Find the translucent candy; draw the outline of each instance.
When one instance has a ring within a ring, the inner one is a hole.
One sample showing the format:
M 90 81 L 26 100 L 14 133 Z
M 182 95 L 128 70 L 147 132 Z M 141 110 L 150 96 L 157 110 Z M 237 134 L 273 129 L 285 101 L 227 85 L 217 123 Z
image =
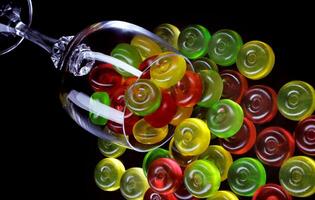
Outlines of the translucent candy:
M 177 46 L 178 41 L 179 33 L 180 35 L 180 30 L 175 26 L 171 24 L 165 23 L 164 23 L 155 28 L 154 33 L 160 37 L 172 46 L 177 49 L 178 49 L 178 44 Z
M 159 158 L 168 158 L 169 156 L 169 151 L 166 150 L 161 148 L 157 148 L 157 149 L 152 150 L 147 153 L 146 154 L 143 160 L 142 167 L 145 175 L 147 175 L 147 172 L 150 165 L 153 161 Z
M 297 147 L 304 153 L 308 155 L 315 156 L 315 116 L 313 115 L 299 122 L 295 130 L 294 134 L 296 142 Z
M 267 184 L 262 186 L 255 192 L 253 197 L 252 200 L 290 200 L 292 199 L 290 195 L 288 194 L 286 190 L 285 190 L 279 185 L 271 183 L 269 183 Z
M 195 71 L 199 73 L 202 70 L 213 70 L 217 72 L 218 72 L 218 67 L 214 61 L 210 60 L 211 59 L 204 57 L 200 57 L 202 58 L 199 58 L 193 61 L 193 63 L 192 63 L 195 70 Z
M 95 92 L 91 95 L 90 100 L 90 104 L 92 108 L 96 103 L 97 102 L 99 102 L 106 105 L 110 105 L 110 100 L 109 95 L 105 92 Z M 90 112 L 89 114 L 89 118 L 92 123 L 98 125 L 104 125 L 106 124 L 108 120 L 103 117 L 99 116 L 99 114 L 95 112 Z
M 233 192 L 229 191 L 225 191 L 221 190 L 223 191 L 218 191 L 206 199 L 209 200 L 239 200 L 238 198 Z
M 153 127 L 147 122 L 143 119 L 142 119 L 135 123 L 135 124 L 133 128 L 133 135 L 134 137 L 139 143 L 144 144 L 155 144 L 161 141 L 167 136 L 168 132 L 168 125 L 164 126 L 165 127 L 157 128 Z
M 177 110 L 173 118 L 170 123 L 172 125 L 176 126 L 185 119 L 190 118 L 190 115 L 191 117 L 193 111 L 193 107 L 179 107 L 178 105 Z
M 149 38 L 145 36 L 141 35 L 137 35 L 132 39 L 130 44 L 135 47 L 138 51 L 140 56 L 141 56 L 142 60 L 144 60 L 149 57 L 156 55 L 158 55 L 163 52 L 162 51 L 159 45 L 155 42 Z
M 122 155 L 126 150 L 126 148 L 113 143 L 109 141 L 98 138 L 98 147 L 99 149 L 102 154 L 103 155 L 107 157 L 116 158 Z

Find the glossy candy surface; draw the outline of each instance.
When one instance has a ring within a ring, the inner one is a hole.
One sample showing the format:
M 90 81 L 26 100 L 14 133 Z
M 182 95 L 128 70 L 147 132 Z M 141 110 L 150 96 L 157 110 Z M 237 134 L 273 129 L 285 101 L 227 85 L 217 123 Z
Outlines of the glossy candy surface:
M 227 138 L 232 136 L 239 131 L 243 123 L 243 113 L 242 109 L 239 104 L 238 104 L 231 100 L 227 99 L 223 99 L 215 103 L 210 107 L 208 112 L 207 115 L 207 123 L 210 130 L 213 134 L 220 138 Z
M 198 198 L 206 198 L 218 191 L 221 182 L 220 173 L 217 167 L 211 162 L 204 160 L 198 160 L 193 162 L 187 166 L 184 172 L 184 182 L 188 191 L 194 196 Z
M 175 26 L 171 24 L 165 23 L 164 23 L 155 28 L 154 33 L 160 37 L 172 46 L 177 49 L 178 49 L 178 44 L 177 46 L 178 39 L 180 32 L 180 30 Z
M 253 197 L 252 200 L 290 200 L 292 199 L 290 195 L 279 185 L 271 183 L 269 183 L 267 184 L 262 186 L 255 192 Z
M 207 53 L 208 49 L 208 46 L 211 36 L 208 30 L 204 27 L 200 25 L 192 25 L 187 27 L 180 33 L 178 41 L 178 47 L 180 52 L 184 55 L 190 59 L 195 59 L 203 56 Z
M 111 52 L 111 56 L 124 62 L 136 68 L 138 68 L 138 67 L 142 60 L 140 56 L 136 47 L 130 45 L 126 43 L 119 43 Z M 120 74 L 123 76 L 128 77 L 133 75 L 120 68 L 118 67 L 120 66 L 114 66 L 115 70 Z
M 169 88 L 174 85 L 183 78 L 184 75 L 186 70 L 186 63 L 185 59 L 181 56 L 180 55 L 169 52 L 167 52 L 159 55 L 151 66 L 150 71 L 151 80 L 159 87 L 164 88 L 164 89 Z
M 314 159 L 304 156 L 294 156 L 285 161 L 281 167 L 279 173 L 279 181 L 283 188 L 289 192 L 289 194 L 295 197 L 307 197 L 313 195 L 315 192 L 315 163 Z
M 146 192 L 144 196 L 143 200 L 177 200 L 177 199 L 174 194 L 163 195 L 158 193 L 159 192 L 156 192 L 150 188 L 149 188 Z
M 232 30 L 226 29 L 222 29 L 224 30 L 220 30 L 213 34 L 209 44 L 209 49 L 208 54 L 210 59 L 214 61 L 217 64 L 223 66 L 229 66 L 235 63 L 239 51 L 243 43 L 241 36 L 236 32 Z
M 192 162 L 198 159 L 198 156 L 185 156 L 181 154 L 181 153 L 174 144 L 174 138 L 172 138 L 169 144 L 169 149 L 170 157 L 176 160 L 176 161 L 181 167 L 185 167 Z
M 172 95 L 176 102 L 177 106 L 186 107 L 192 107 L 198 103 L 202 95 L 202 82 L 201 78 L 198 74 L 191 71 L 186 71 L 184 77 L 175 85 L 171 88 Z
M 202 95 L 200 101 L 198 102 L 198 106 L 205 107 L 209 108 L 213 104 L 219 100 L 222 94 L 223 88 L 223 82 L 220 76 L 216 71 L 212 70 L 203 70 L 199 72 L 202 82 Z
M 125 172 L 121 178 L 121 183 L 120 189 L 121 193 L 125 199 L 130 200 L 142 200 L 145 194 L 145 193 L 149 187 L 147 180 L 143 172 L 142 168 L 132 167 L 134 168 L 130 168 L 127 170 Z
M 199 73 L 202 70 L 213 70 L 217 72 L 218 72 L 218 67 L 214 61 L 210 60 L 211 59 L 204 57 L 200 57 L 202 58 L 199 58 L 193 61 L 193 63 L 192 63 L 195 70 L 195 71 Z
M 163 194 L 170 194 L 177 190 L 176 189 L 180 187 L 182 182 L 183 177 L 183 173 L 181 168 L 177 163 L 175 160 L 168 158 L 160 158 L 155 160 L 150 164 L 147 177 L 148 177 L 148 182 L 151 188 L 152 189 L 157 192 Z
M 90 106 L 92 107 L 96 107 L 97 105 L 96 103 L 98 102 L 105 105 L 110 105 L 110 100 L 109 95 L 105 92 L 95 92 L 91 95 L 90 100 Z M 92 123 L 96 125 L 104 125 L 106 124 L 108 120 L 106 118 L 99 116 L 99 113 L 95 112 L 90 112 L 89 114 L 89 118 Z
M 256 128 L 254 124 L 249 120 L 245 117 L 242 126 L 238 132 L 234 135 L 228 138 L 224 139 L 225 138 L 220 139 L 220 142 L 222 146 L 232 154 L 240 155 L 243 154 L 247 153 L 254 145 L 256 141 Z
M 210 132 L 205 122 L 197 118 L 188 118 L 183 121 L 176 127 L 174 135 L 174 143 L 176 147 L 182 155 L 187 156 L 194 156 L 198 155 L 202 153 L 208 148 L 210 141 L 210 136 L 211 138 Z
M 193 110 L 193 107 L 181 107 L 177 106 L 177 110 L 170 123 L 172 125 L 176 126 L 185 119 L 189 118 L 192 114 Z
M 315 116 L 313 115 L 299 122 L 295 130 L 294 134 L 296 142 L 297 147 L 304 153 L 308 155 L 315 156 Z
M 250 79 L 256 80 L 261 79 L 265 77 L 272 71 L 275 61 L 275 56 L 273 51 L 271 47 L 267 44 L 263 42 L 259 41 L 250 41 L 243 45 L 240 50 L 237 57 L 236 63 L 237 67 L 241 74 Z
M 113 158 L 106 158 L 102 160 L 96 165 L 96 167 L 94 173 L 95 181 L 97 186 L 101 189 L 105 191 L 114 191 L 120 188 L 120 181 L 122 176 L 125 171 L 124 164 L 123 166 L 122 162 L 117 159 Z
M 162 53 L 162 51 L 159 45 L 155 42 L 149 38 L 145 36 L 141 35 L 137 35 L 132 39 L 130 44 L 135 47 L 138 51 L 140 56 L 141 56 L 142 60 L 144 60 L 149 57 Z
M 122 155 L 126 150 L 126 148 L 113 143 L 109 141 L 98 138 L 98 147 L 99 149 L 102 154 L 103 155 L 107 157 L 116 158 Z
M 256 154 L 260 161 L 267 165 L 273 166 L 275 167 L 279 167 L 282 165 L 283 161 L 287 159 L 293 155 L 294 153 L 295 148 L 295 144 L 294 139 L 291 133 L 284 129 L 280 127 L 274 126 L 263 129 L 257 136 L 257 138 L 255 148 Z
M 160 107 L 161 101 L 161 92 L 159 88 L 151 81 L 146 79 L 139 79 L 136 83 L 132 84 L 128 89 L 125 94 L 125 98 L 126 104 L 129 110 L 136 114 L 136 115 L 143 116 L 150 114 L 154 112 Z
M 230 153 L 221 146 L 217 145 L 210 145 L 206 151 L 200 155 L 198 159 L 207 160 L 213 162 L 216 166 L 220 172 L 221 181 L 224 181 L 227 177 L 228 171 L 233 162 L 233 159 Z
M 264 166 L 256 159 L 248 157 L 243 157 L 233 162 L 233 163 L 229 170 L 228 175 L 228 182 L 230 187 L 233 192 L 241 196 L 253 196 L 254 193 L 258 188 L 266 183 L 266 172 Z
M 309 116 L 314 112 L 315 106 L 315 93 L 313 87 L 307 83 L 303 81 L 292 81 L 285 84 L 285 85 L 281 87 L 278 93 L 278 109 L 283 116 L 291 120 L 299 121 L 300 120 L 305 118 Z
M 169 151 L 166 150 L 161 148 L 157 148 L 157 149 L 152 150 L 147 153 L 146 154 L 143 160 L 142 167 L 145 175 L 147 175 L 147 172 L 150 165 L 153 161 L 159 158 L 168 158 L 169 156 Z
M 239 200 L 238 198 L 233 192 L 229 191 L 225 191 L 221 190 L 223 191 L 218 191 L 212 195 L 208 198 L 206 199 L 209 200 Z
M 167 136 L 168 130 L 168 125 L 166 125 L 160 128 L 157 128 L 153 127 L 147 122 L 143 119 L 141 119 L 135 123 L 133 127 L 133 135 L 134 137 L 139 143 L 144 144 L 155 144 L 161 141 Z
M 238 72 L 233 70 L 224 70 L 220 72 L 220 73 L 223 83 L 223 87 L 222 98 L 230 99 L 238 103 L 240 103 L 245 92 L 247 91 L 248 87 L 248 83 L 246 78 Z
M 165 126 L 172 120 L 176 113 L 177 109 L 177 107 L 169 91 L 162 91 L 162 98 L 160 107 L 153 113 L 148 115 L 144 117 L 145 121 L 149 123 L 152 126 L 156 128 L 160 128 Z
M 276 116 L 277 110 L 277 95 L 275 91 L 271 88 L 267 86 L 263 85 L 256 85 L 251 87 L 250 87 L 246 93 L 245 93 L 243 98 L 242 101 L 242 106 L 245 116 L 250 120 L 256 124 L 262 124 L 270 121 Z

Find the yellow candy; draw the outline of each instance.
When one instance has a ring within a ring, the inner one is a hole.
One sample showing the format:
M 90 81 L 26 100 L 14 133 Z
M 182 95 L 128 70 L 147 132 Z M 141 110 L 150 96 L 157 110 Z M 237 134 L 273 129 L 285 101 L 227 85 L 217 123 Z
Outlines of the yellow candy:
M 209 200 L 239 200 L 237 196 L 233 193 L 229 191 L 218 191 L 212 195 L 208 198 L 206 199 Z
M 172 125 L 176 126 L 185 119 L 189 118 L 191 115 L 193 111 L 193 107 L 177 107 L 177 109 L 176 113 L 173 118 L 171 122 L 169 123 Z
M 170 87 L 174 85 L 183 78 L 184 75 L 186 70 L 186 63 L 185 59 L 181 56 L 177 54 L 169 52 L 168 52 L 161 54 L 157 57 L 156 62 L 153 63 L 150 69 L 150 72 L 151 80 L 158 86 L 165 89 Z
M 135 138 L 139 143 L 146 144 L 155 144 L 163 140 L 166 136 L 168 132 L 168 125 L 165 126 L 160 128 L 155 128 L 153 127 L 143 119 L 140 119 L 133 127 L 133 134 Z
M 141 35 L 138 35 L 134 37 L 131 42 L 131 45 L 136 47 L 137 48 L 140 55 L 143 60 L 154 55 L 158 55 L 158 54 L 162 53 L 162 51 L 159 45 L 149 38 L 145 36 Z
M 206 151 L 199 156 L 199 159 L 203 159 L 206 160 L 211 161 L 216 165 L 220 172 L 221 177 L 221 181 L 223 181 L 227 178 L 228 172 L 229 169 L 233 162 L 233 160 L 231 154 L 221 146 L 217 145 L 210 145 Z
M 200 119 L 196 118 L 189 118 L 184 120 L 176 127 L 174 135 L 174 141 L 175 145 L 181 154 L 185 156 L 192 156 L 199 155 L 204 152 L 208 148 L 210 141 L 210 131 L 206 123 Z
M 160 37 L 172 46 L 177 49 L 178 49 L 178 44 L 177 46 L 178 39 L 180 32 L 180 30 L 175 26 L 171 24 L 166 23 L 158 26 L 154 31 L 154 33 Z

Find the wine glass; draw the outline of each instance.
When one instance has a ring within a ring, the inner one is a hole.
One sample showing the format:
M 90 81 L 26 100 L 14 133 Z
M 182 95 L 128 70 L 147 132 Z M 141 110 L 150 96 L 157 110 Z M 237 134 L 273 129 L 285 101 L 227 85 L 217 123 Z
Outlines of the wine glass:
M 90 76 L 94 69 L 100 66 L 113 66 L 118 71 L 127 73 L 137 81 L 149 70 L 152 65 L 162 62 L 164 62 L 173 57 L 181 57 L 186 63 L 188 69 L 194 71 L 191 62 L 183 56 L 173 47 L 156 35 L 141 27 L 127 22 L 119 21 L 105 21 L 94 24 L 88 27 L 74 36 L 63 36 L 58 39 L 52 38 L 33 30 L 29 27 L 32 20 L 32 4 L 31 0 L 1 0 L 0 5 L 0 55 L 4 54 L 9 52 L 18 46 L 24 38 L 38 45 L 48 52 L 54 64 L 55 68 L 62 71 L 62 80 L 60 94 L 60 99 L 63 107 L 75 122 L 90 133 L 98 137 L 128 148 L 141 152 L 153 149 L 163 145 L 171 138 L 174 127 L 169 125 L 168 131 L 165 137 L 160 141 L 153 143 L 141 143 L 131 134 L 126 132 L 126 117 L 131 116 L 126 106 L 119 110 L 109 105 L 107 105 L 91 97 L 95 90 L 91 84 Z M 163 53 L 147 65 L 142 71 L 121 60 L 111 56 L 111 51 L 119 44 L 129 43 L 136 36 L 144 37 L 157 44 L 163 52 L 173 52 L 171 53 Z M 103 124 L 93 123 L 89 116 L 92 114 L 102 119 L 108 120 L 122 127 L 123 134 L 117 133 Z

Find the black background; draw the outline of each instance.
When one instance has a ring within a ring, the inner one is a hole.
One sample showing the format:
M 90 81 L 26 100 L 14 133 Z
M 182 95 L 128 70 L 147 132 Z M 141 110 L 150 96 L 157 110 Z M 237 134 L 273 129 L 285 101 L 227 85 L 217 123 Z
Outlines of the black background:
M 60 74 L 54 67 L 45 51 L 25 40 L 21 46 L 9 54 L 0 57 L 1 77 L 1 107 L 2 112 L 1 125 L 1 166 L 5 168 L 0 172 L 6 179 L 1 180 L 5 187 L 4 191 L 10 191 L 11 199 L 18 195 L 35 199 L 59 198 L 106 199 L 123 199 L 119 192 L 103 192 L 95 186 L 93 175 L 94 167 L 102 157 L 96 147 L 96 138 L 79 128 L 62 109 L 58 99 L 58 90 L 60 82 Z M 272 3 L 264 1 L 246 2 L 242 4 L 231 4 L 226 1 L 220 3 L 208 2 L 172 2 L 148 1 L 137 5 L 133 2 L 88 0 L 90 1 L 71 1 L 62 0 L 47 1 L 33 0 L 34 14 L 32 27 L 52 37 L 75 34 L 87 26 L 99 21 L 119 19 L 137 24 L 151 30 L 158 25 L 166 22 L 174 24 L 181 29 L 190 24 L 201 24 L 208 28 L 211 33 L 223 28 L 229 28 L 238 31 L 245 42 L 256 39 L 267 42 L 273 47 L 276 57 L 276 63 L 272 74 L 261 81 L 251 82 L 251 84 L 262 83 L 271 86 L 277 91 L 285 83 L 291 80 L 304 80 L 315 86 L 314 75 L 314 49 L 315 43 L 313 31 L 314 22 L 311 20 L 315 18 L 310 5 L 300 5 L 287 3 L 277 7 Z M 121 158 L 127 168 L 141 165 L 144 154 L 129 151 Z M 282 125 L 290 131 L 294 130 L 295 123 L 285 119 L 278 114 L 277 118 L 272 123 L 265 125 Z M 278 169 L 268 169 L 268 182 L 278 182 Z

